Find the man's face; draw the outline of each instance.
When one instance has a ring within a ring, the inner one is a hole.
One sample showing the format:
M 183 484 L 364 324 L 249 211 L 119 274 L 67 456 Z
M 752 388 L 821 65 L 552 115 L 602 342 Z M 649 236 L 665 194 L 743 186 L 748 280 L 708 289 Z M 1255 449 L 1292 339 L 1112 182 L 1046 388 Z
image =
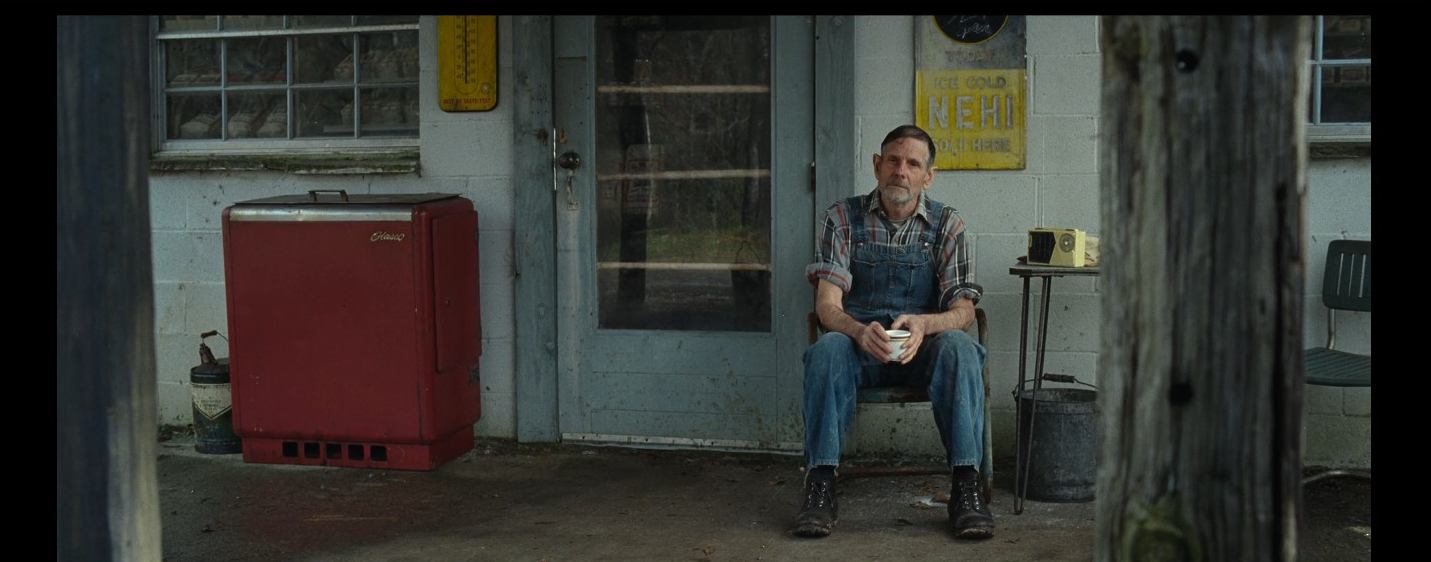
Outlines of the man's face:
M 882 200 L 888 203 L 899 205 L 916 200 L 922 191 L 930 185 L 934 176 L 934 169 L 928 165 L 929 150 L 927 144 L 917 138 L 903 137 L 893 141 L 883 147 L 883 153 L 874 155 L 874 168 L 879 190 Z

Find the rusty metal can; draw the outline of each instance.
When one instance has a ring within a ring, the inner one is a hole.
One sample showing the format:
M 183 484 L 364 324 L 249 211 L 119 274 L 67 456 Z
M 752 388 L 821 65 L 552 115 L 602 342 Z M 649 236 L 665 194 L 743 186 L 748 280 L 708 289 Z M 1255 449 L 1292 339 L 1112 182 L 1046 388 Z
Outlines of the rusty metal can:
M 228 358 L 214 359 L 207 346 L 200 343 L 201 365 L 192 368 L 190 375 L 196 450 L 201 453 L 212 454 L 229 454 L 242 452 L 241 441 L 233 430 L 232 403 Z

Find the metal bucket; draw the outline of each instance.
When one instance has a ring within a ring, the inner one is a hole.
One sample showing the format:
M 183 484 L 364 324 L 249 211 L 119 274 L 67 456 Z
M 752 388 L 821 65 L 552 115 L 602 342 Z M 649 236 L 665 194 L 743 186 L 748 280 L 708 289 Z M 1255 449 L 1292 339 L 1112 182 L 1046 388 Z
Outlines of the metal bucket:
M 1019 396 L 1020 434 L 1025 437 L 1017 446 L 1028 473 L 1016 475 L 1016 490 L 1021 497 L 1038 501 L 1068 503 L 1094 500 L 1099 443 L 1099 427 L 1096 391 L 1070 388 L 1046 388 L 1039 390 L 1035 402 L 1033 389 L 1026 390 Z M 1029 451 L 1029 436 L 1032 436 L 1032 456 Z M 1036 402 L 1037 416 L 1033 415 Z
M 195 441 L 195 448 L 199 453 L 216 454 L 229 454 L 242 452 L 241 439 L 234 434 L 233 423 L 229 365 L 226 357 L 191 368 L 190 378 L 192 395 Z

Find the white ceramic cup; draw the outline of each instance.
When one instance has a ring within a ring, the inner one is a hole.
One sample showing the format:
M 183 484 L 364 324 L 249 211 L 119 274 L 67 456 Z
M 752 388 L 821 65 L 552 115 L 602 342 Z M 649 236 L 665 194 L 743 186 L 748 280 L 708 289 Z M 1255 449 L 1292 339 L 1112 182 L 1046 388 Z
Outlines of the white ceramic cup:
M 897 361 L 901 358 L 904 350 L 904 345 L 910 336 L 910 332 L 905 330 L 888 330 L 886 333 L 890 339 L 889 343 L 892 349 L 888 361 L 892 362 Z

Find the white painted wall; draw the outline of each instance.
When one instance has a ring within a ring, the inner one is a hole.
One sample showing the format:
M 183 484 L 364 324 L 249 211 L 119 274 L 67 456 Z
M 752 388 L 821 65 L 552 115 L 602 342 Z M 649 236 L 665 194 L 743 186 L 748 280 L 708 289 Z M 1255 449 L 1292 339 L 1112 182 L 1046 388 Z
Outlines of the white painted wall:
M 480 215 L 484 354 L 482 358 L 483 420 L 476 425 L 479 435 L 515 438 L 513 247 L 511 43 L 507 17 L 499 19 L 500 98 L 496 110 L 484 113 L 442 113 L 433 95 L 423 95 L 421 135 L 422 174 L 309 176 L 269 172 L 154 173 L 150 189 L 154 263 L 160 422 L 186 425 L 191 421 L 188 369 L 197 364 L 198 334 L 215 328 L 227 333 L 220 212 L 237 201 L 317 189 L 347 189 L 350 193 L 451 192 L 473 199 Z M 996 454 L 1011 455 L 1021 284 L 1006 269 L 1024 250 L 1027 229 L 1042 226 L 1070 226 L 1099 233 L 1097 142 L 1101 64 L 1096 17 L 1032 17 L 1027 21 L 1030 88 L 1027 170 L 942 172 L 936 177 L 931 196 L 958 207 L 973 233 L 976 280 L 987 288 L 982 305 L 989 316 Z M 859 143 L 849 148 L 859 193 L 873 188 L 870 158 L 888 129 L 913 121 L 913 17 L 855 17 L 855 122 Z M 1333 238 L 1370 238 L 1370 159 L 1312 161 L 1309 172 L 1307 345 L 1317 345 L 1325 338 L 1325 314 L 1317 298 L 1326 243 Z M 1306 397 L 1308 463 L 1370 466 L 1371 391 L 1309 388 Z M 1046 371 L 1073 374 L 1096 385 L 1101 296 L 1097 279 L 1056 279 Z M 1343 315 L 1339 321 L 1339 349 L 1371 353 L 1370 315 Z M 436 90 L 435 18 L 421 19 L 422 92 Z M 227 345 L 221 339 L 210 344 L 218 356 L 227 356 Z

